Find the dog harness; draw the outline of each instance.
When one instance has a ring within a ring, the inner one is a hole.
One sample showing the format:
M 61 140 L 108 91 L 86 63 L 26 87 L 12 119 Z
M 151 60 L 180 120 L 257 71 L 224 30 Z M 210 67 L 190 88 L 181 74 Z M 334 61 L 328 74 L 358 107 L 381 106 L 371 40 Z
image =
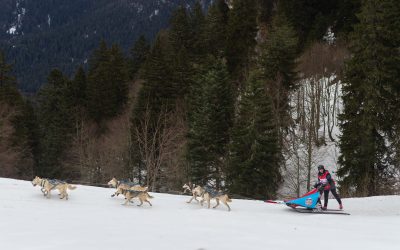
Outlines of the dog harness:
M 217 191 L 209 186 L 205 186 L 204 188 L 204 192 L 209 193 L 212 198 L 214 198 L 218 196 L 223 195 L 223 193 L 219 191 Z

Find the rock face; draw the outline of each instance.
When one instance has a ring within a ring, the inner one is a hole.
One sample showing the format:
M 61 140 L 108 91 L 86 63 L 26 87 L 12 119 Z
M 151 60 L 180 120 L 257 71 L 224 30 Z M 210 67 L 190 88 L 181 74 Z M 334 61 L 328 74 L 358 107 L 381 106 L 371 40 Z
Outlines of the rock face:
M 181 4 L 189 9 L 197 0 L 67 0 L 0 0 L 0 48 L 5 51 L 10 62 L 14 63 L 15 72 L 19 81 L 19 86 L 23 91 L 34 92 L 41 86 L 52 68 L 58 68 L 67 74 L 73 73 L 77 66 L 86 62 L 93 49 L 97 47 L 101 39 L 105 39 L 109 44 L 117 42 L 125 51 L 133 44 L 140 35 L 144 35 L 151 40 L 160 29 L 167 27 L 171 12 Z M 205 10 L 212 0 L 201 0 Z

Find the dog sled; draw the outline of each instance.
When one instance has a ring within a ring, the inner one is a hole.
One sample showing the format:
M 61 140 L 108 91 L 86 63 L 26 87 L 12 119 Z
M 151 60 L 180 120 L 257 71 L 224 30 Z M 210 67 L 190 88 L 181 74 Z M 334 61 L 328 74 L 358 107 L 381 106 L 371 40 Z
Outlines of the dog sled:
M 326 214 L 349 215 L 351 215 L 350 214 L 338 209 L 330 209 L 322 210 L 320 205 L 318 202 L 321 196 L 317 188 L 316 188 L 298 198 L 281 201 L 273 200 L 269 200 L 265 201 L 268 203 L 279 204 L 284 204 L 293 209 L 297 212 L 302 213 Z

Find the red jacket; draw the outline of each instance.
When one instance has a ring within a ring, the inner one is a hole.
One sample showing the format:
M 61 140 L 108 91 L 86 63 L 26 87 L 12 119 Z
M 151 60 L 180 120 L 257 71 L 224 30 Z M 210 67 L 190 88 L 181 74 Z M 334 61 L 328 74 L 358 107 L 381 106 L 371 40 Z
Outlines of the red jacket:
M 324 185 L 324 190 L 330 190 L 330 189 L 335 187 L 335 183 L 330 174 L 329 171 L 325 170 L 324 171 L 323 173 L 318 172 L 318 179 L 321 184 Z

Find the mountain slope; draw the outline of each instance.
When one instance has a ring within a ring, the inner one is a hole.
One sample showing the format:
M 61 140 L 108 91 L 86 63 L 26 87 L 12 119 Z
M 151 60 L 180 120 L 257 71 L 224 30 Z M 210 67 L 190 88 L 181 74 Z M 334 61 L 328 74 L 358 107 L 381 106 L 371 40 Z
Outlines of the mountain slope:
M 78 65 L 85 63 L 92 50 L 97 47 L 100 40 L 104 39 L 110 43 L 117 43 L 127 51 L 141 34 L 145 35 L 148 39 L 152 39 L 159 30 L 168 26 L 169 17 L 172 11 L 182 4 L 188 8 L 194 4 L 195 0 L 88 0 L 67 0 L 0 0 L 0 47 L 6 51 L 9 59 L 15 63 L 15 70 L 19 80 L 20 88 L 26 91 L 36 91 L 45 81 L 50 70 L 56 67 L 71 75 Z M 204 9 L 209 4 L 210 0 L 203 0 Z
M 215 209 L 207 209 L 195 203 L 187 204 L 188 196 L 172 195 L 153 193 L 152 208 L 146 204 L 142 207 L 121 205 L 124 201 L 122 197 L 110 198 L 114 190 L 94 187 L 80 186 L 74 191 L 70 191 L 70 201 L 59 200 L 55 191 L 51 199 L 44 198 L 38 187 L 33 187 L 29 182 L 0 178 L 0 240 L 2 248 L 19 250 L 26 249 L 70 249 L 81 250 L 134 249 L 185 249 L 229 250 L 242 249 L 272 249 L 289 250 L 309 249 L 318 245 L 326 250 L 347 249 L 397 249 L 400 243 L 397 233 L 400 220 L 400 196 L 389 196 L 352 199 L 343 199 L 346 211 L 351 212 L 352 216 L 309 214 L 300 214 L 287 207 L 256 201 L 235 200 L 231 203 L 232 211 L 228 213 L 223 205 Z M 337 204 L 334 200 L 330 200 L 330 206 L 336 208 Z

